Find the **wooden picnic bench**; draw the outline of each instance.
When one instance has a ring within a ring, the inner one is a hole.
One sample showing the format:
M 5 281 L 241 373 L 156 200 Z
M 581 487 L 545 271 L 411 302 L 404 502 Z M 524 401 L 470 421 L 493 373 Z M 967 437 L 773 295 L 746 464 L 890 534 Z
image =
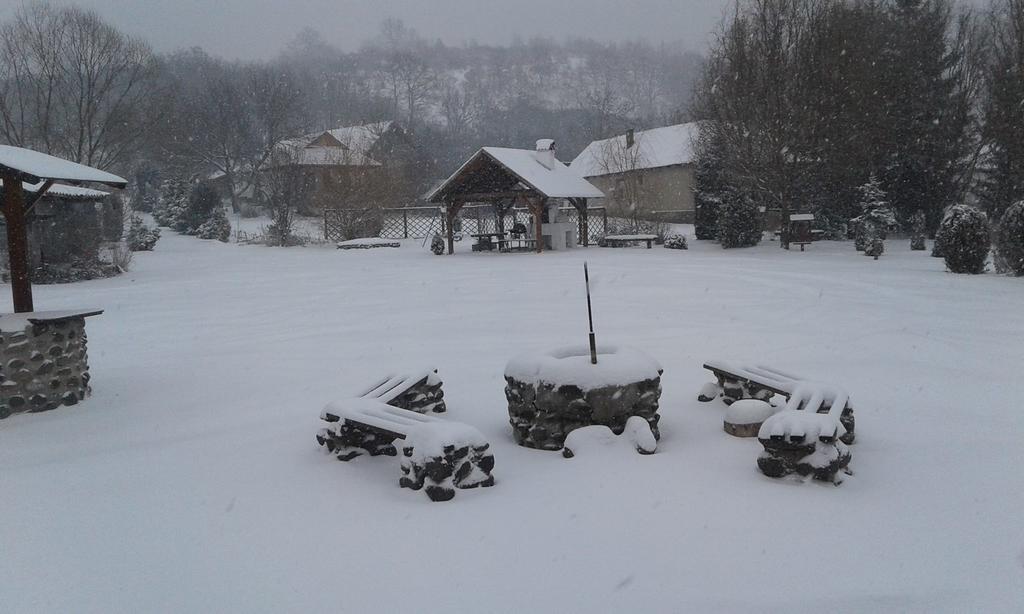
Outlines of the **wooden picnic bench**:
M 505 237 L 505 233 L 499 232 L 493 233 L 481 233 L 471 234 L 469 235 L 477 240 L 472 247 L 472 251 L 493 251 L 496 244 L 495 239 L 499 242 Z
M 622 247 L 631 245 L 634 243 L 642 242 L 646 243 L 647 249 L 651 249 L 653 242 L 657 240 L 657 236 L 649 234 L 636 234 L 634 235 L 609 235 L 604 237 L 601 242 L 601 246 L 608 247 Z
M 523 237 L 521 238 L 515 238 L 499 239 L 497 242 L 498 248 L 500 252 L 522 251 L 531 251 L 536 249 L 537 239 Z
M 478 430 L 466 424 L 444 420 L 425 413 L 444 411 L 440 380 L 433 369 L 410 374 L 387 377 L 365 390 L 360 396 L 329 403 L 321 413 L 321 419 L 328 424 L 317 432 L 316 439 L 320 445 L 339 460 L 348 461 L 363 455 L 376 456 L 397 456 L 400 448 L 402 454 L 400 486 L 416 490 L 423 489 L 434 502 L 454 498 L 455 490 L 493 485 L 494 456 L 489 452 L 489 445 Z M 399 449 L 394 442 L 403 441 Z

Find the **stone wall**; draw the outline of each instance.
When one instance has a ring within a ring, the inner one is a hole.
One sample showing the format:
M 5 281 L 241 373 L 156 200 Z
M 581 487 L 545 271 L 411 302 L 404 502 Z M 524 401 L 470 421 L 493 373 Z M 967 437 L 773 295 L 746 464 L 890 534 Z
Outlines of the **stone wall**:
M 84 318 L 48 323 L 26 324 L 24 330 L 0 331 L 0 419 L 16 413 L 44 411 L 77 404 L 90 393 L 87 357 L 87 343 Z

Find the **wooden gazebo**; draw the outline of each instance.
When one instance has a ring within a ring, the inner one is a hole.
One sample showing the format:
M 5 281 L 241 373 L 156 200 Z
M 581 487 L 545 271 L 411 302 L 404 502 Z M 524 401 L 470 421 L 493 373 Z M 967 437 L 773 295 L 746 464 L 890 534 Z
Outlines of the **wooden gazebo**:
M 543 252 L 542 229 L 542 215 L 550 199 L 566 199 L 579 213 L 580 225 L 579 232 L 586 246 L 588 242 L 587 198 L 602 198 L 604 193 L 555 158 L 554 141 L 544 139 L 537 142 L 536 150 L 484 147 L 463 164 L 458 170 L 426 196 L 429 202 L 440 204 L 445 208 L 448 254 L 454 253 L 454 221 L 461 207 L 467 203 L 486 203 L 495 206 L 500 233 L 505 212 L 517 205 L 525 206 L 534 217 L 537 253 Z
M 26 219 L 33 206 L 58 182 L 75 186 L 85 183 L 100 184 L 123 189 L 127 184 L 126 180 L 113 174 L 35 151 L 11 146 L 0 145 L 0 178 L 3 188 L 3 201 L 2 210 L 5 218 L 8 243 L 8 250 L 14 309 L 16 313 L 33 312 L 32 288 L 29 278 L 27 225 Z M 23 182 L 32 187 L 26 191 Z

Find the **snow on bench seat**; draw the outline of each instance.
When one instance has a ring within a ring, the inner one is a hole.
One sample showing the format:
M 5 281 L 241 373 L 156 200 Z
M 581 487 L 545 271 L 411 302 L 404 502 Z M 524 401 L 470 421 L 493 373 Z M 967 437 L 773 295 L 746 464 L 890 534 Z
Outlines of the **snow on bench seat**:
M 393 240 L 372 237 L 370 238 L 361 238 L 344 241 L 337 243 L 336 247 L 343 250 L 350 249 L 394 248 L 400 248 L 400 242 Z

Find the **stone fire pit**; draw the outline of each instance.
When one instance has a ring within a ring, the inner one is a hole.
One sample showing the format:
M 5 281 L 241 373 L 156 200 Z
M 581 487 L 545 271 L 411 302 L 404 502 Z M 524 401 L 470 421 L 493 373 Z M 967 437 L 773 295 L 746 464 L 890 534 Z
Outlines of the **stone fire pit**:
M 0 315 L 0 419 L 16 413 L 45 411 L 76 404 L 90 394 L 85 318 L 103 313 L 99 310 L 35 312 Z
M 574 346 L 541 353 L 524 354 L 512 359 L 505 369 L 506 395 L 514 439 L 519 445 L 546 450 L 561 450 L 567 435 L 575 429 L 592 425 L 603 425 L 621 435 L 630 416 L 639 416 L 648 423 L 655 438 L 660 437 L 658 432 L 661 365 L 639 350 L 627 347 L 603 346 L 598 348 L 598 365 L 590 364 L 590 352 L 588 346 Z

